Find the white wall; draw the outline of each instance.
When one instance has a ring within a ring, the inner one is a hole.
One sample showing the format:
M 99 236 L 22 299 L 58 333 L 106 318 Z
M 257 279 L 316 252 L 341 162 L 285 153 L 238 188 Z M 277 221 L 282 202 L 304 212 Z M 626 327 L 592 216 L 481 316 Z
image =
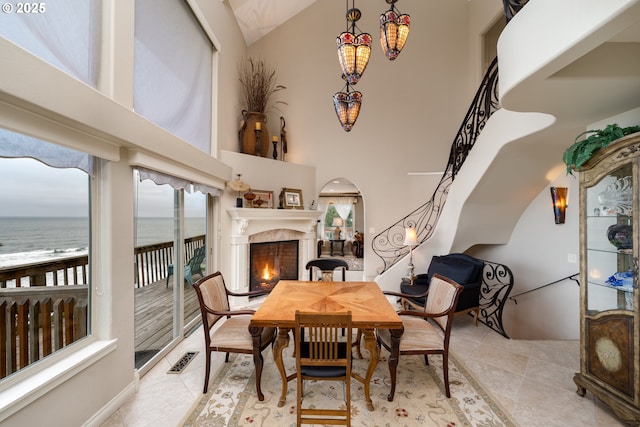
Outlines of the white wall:
M 544 188 L 532 202 L 520 218 L 507 244 L 497 246 L 477 246 L 467 252 L 477 257 L 504 263 L 512 269 L 515 279 L 512 295 L 530 290 L 579 272 L 579 263 L 568 262 L 568 255 L 579 255 L 579 174 L 575 178 L 564 173 L 564 164 L 559 161 L 555 177 L 549 186 L 565 186 L 569 188 L 569 203 L 565 225 L 554 225 L 549 187 Z M 506 303 L 504 314 L 504 323 L 506 331 L 512 338 L 527 339 L 579 339 L 579 288 L 574 281 L 566 280 L 516 298 L 517 304 L 511 299 Z M 589 125 L 586 129 L 601 129 L 610 124 L 616 123 L 622 127 L 640 125 L 640 107 Z M 567 140 L 565 146 L 569 147 L 574 141 Z
M 575 262 L 568 262 L 568 254 L 579 256 L 579 219 L 578 204 L 579 190 L 578 179 L 566 176 L 562 172 L 550 185 L 544 188 L 532 202 L 520 218 L 513 231 L 509 242 L 504 245 L 487 246 L 478 245 L 467 252 L 473 256 L 505 264 L 512 270 L 514 277 L 513 295 L 542 286 L 579 272 L 579 264 Z M 505 305 L 503 320 L 506 332 L 511 338 L 524 339 L 579 339 L 579 288 L 573 280 L 564 281 L 516 298 L 517 304 L 510 298 Z M 565 224 L 555 225 L 554 220 L 549 187 L 551 186 L 568 187 L 569 206 L 567 210 Z
M 383 2 L 364 2 L 358 5 L 363 15 L 358 25 L 361 31 L 371 33 L 374 39 L 370 62 L 362 78 L 355 88 L 363 93 L 363 102 L 359 118 L 352 131 L 346 134 L 340 127 L 334 111 L 331 98 L 334 93 L 343 89 L 336 49 L 335 39 L 346 27 L 344 2 L 318 1 L 248 48 L 248 55 L 264 58 L 277 67 L 278 83 L 287 86 L 281 97 L 290 105 L 282 107 L 287 124 L 289 143 L 288 161 L 316 167 L 317 194 L 323 184 L 337 177 L 343 177 L 354 183 L 362 192 L 365 212 L 365 239 L 370 243 L 375 235 L 428 200 L 438 182 L 438 176 L 407 176 L 408 172 L 442 171 L 447 163 L 450 147 L 472 99 L 468 83 L 477 68 L 469 62 L 469 2 L 462 0 L 400 1 L 398 8 L 412 17 L 411 31 L 405 48 L 395 61 L 388 61 L 384 56 L 377 40 L 379 30 L 378 17 L 388 6 Z M 370 279 L 374 278 L 382 262 L 372 251 L 368 242 L 365 251 L 365 274 Z M 269 130 L 271 134 L 278 131 L 277 123 L 278 113 L 270 116 Z

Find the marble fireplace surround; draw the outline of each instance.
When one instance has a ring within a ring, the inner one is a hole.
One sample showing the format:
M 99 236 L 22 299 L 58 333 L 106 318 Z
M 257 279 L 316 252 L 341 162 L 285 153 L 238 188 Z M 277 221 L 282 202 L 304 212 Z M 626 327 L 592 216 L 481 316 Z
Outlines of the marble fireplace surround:
M 237 286 L 234 290 L 240 292 L 247 292 L 249 288 L 249 243 L 266 242 L 273 242 L 287 240 L 299 240 L 298 261 L 298 278 L 303 281 L 308 277 L 308 273 L 305 269 L 305 264 L 316 256 L 316 225 L 321 213 L 315 210 L 271 209 L 247 208 L 231 208 L 226 210 L 232 220 L 231 235 L 231 268 L 232 276 L 228 282 Z

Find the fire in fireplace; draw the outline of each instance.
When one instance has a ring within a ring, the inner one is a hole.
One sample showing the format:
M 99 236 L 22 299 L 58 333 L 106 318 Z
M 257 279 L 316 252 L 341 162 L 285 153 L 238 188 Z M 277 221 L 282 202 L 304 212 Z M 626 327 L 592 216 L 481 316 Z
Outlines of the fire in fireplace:
M 299 245 L 298 240 L 290 240 L 286 241 L 252 243 L 249 245 L 250 259 L 249 273 L 250 279 L 250 291 L 259 290 L 270 290 L 277 284 L 279 280 L 298 280 L 298 251 Z

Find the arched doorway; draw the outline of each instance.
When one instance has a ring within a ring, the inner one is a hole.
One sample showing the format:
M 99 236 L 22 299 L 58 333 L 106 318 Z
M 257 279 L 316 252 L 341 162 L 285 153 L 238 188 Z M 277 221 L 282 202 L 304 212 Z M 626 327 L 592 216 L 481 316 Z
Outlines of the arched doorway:
M 364 230 L 364 206 L 361 193 L 357 186 L 345 178 L 335 178 L 326 183 L 319 193 L 318 208 L 324 213 L 318 225 L 318 257 L 331 257 L 344 258 L 349 265 L 348 276 L 353 280 L 360 280 L 364 272 L 365 241 Z

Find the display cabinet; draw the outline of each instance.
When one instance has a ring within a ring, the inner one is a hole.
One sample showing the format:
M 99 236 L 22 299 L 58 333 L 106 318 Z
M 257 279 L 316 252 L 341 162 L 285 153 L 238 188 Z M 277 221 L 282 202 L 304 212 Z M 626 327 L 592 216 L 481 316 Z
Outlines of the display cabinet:
M 639 341 L 640 333 L 638 278 L 639 224 L 638 220 L 640 141 L 640 132 L 620 139 L 601 149 L 585 164 L 580 172 L 580 245 L 581 363 L 580 372 L 575 374 L 574 381 L 578 387 L 577 393 L 584 396 L 587 390 L 613 409 L 620 418 L 633 425 L 640 425 L 640 362 Z

